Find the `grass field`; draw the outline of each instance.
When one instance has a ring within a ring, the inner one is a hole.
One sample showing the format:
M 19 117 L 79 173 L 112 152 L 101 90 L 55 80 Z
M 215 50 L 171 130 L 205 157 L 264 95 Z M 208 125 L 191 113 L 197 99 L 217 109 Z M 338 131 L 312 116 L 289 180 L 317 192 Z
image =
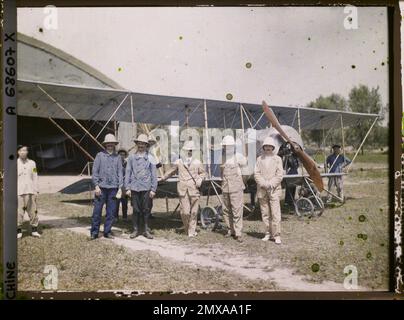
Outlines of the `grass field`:
M 231 239 L 224 238 L 222 233 L 209 230 L 200 230 L 198 237 L 191 239 L 176 231 L 182 226 L 178 214 L 166 213 L 165 199 L 156 199 L 153 210 L 155 218 L 150 221 L 156 239 L 197 251 L 208 249 L 224 261 L 236 252 L 246 260 L 259 258 L 264 269 L 266 261 L 273 268 L 286 268 L 293 270 L 293 274 L 300 275 L 309 283 L 321 283 L 325 281 L 344 282 L 344 267 L 352 265 L 358 269 L 358 285 L 375 290 L 386 290 L 388 286 L 388 253 L 389 249 L 388 222 L 388 180 L 386 163 L 380 162 L 358 164 L 345 181 L 346 203 L 342 206 L 329 207 L 321 217 L 309 219 L 283 213 L 282 226 L 282 246 L 277 246 L 272 242 L 263 242 L 259 239 L 264 236 L 264 228 L 259 216 L 244 220 L 244 242 L 240 244 Z M 87 290 L 106 289 L 159 290 L 273 290 L 278 288 L 276 282 L 255 280 L 230 272 L 183 265 L 179 262 L 164 258 L 152 251 L 131 252 L 106 240 L 91 242 L 84 236 L 66 230 L 45 225 L 42 230 L 43 236 L 40 240 L 25 236 L 19 244 L 20 288 L 24 290 L 41 289 L 44 264 L 55 264 L 60 270 L 59 289 L 83 289 Z M 63 195 L 58 193 L 39 195 L 40 213 L 73 219 L 85 225 L 89 225 L 92 208 L 88 192 L 77 195 Z M 126 233 L 131 231 L 130 222 L 120 222 L 116 225 Z M 170 199 L 169 206 L 171 211 L 176 207 L 177 199 Z M 205 205 L 205 198 L 200 203 Z
M 359 153 L 355 159 L 355 163 L 359 163 L 362 164 L 366 163 L 375 164 L 384 164 L 384 165 L 388 163 L 388 155 L 387 153 L 377 152 L 367 152 L 363 154 Z M 314 158 L 318 163 L 322 163 L 324 160 L 324 155 L 320 153 L 317 153 Z M 355 154 L 353 153 L 346 153 L 346 155 L 349 159 L 353 159 L 353 158 Z M 326 156 L 328 155 L 327 153 Z
M 105 240 L 95 242 L 89 241 L 86 236 L 76 234 L 70 231 L 44 228 L 42 239 L 23 238 L 19 246 L 19 290 L 43 290 L 42 284 L 44 277 L 44 266 L 53 264 L 58 270 L 58 289 L 63 290 L 83 291 L 106 290 L 160 291 L 169 292 L 207 290 L 235 290 L 246 291 L 255 289 L 266 290 L 276 289 L 275 285 L 269 282 L 253 281 L 227 273 L 220 273 L 207 268 L 186 267 L 162 258 L 156 253 L 150 252 L 144 252 L 130 253 L 124 248 L 113 244 Z

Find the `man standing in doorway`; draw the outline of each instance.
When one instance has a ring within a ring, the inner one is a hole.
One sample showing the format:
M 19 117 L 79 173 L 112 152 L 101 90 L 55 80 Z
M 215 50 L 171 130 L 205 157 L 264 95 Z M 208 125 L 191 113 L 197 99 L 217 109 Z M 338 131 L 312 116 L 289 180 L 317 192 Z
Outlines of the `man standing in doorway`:
M 18 218 L 17 237 L 18 239 L 22 238 L 22 225 L 24 221 L 24 216 L 27 211 L 28 217 L 29 215 L 31 230 L 31 236 L 39 238 L 38 225 L 37 196 L 39 192 L 36 162 L 28 158 L 28 147 L 21 145 L 17 147 L 18 156 L 17 163 L 18 179 L 17 183 L 18 187 Z

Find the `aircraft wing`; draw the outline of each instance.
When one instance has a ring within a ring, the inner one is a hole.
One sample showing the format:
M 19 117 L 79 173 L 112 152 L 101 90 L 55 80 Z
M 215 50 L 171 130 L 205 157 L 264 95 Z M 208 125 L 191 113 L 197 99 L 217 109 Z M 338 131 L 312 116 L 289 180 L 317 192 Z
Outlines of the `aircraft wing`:
M 299 184 L 303 183 L 305 177 L 310 179 L 309 175 L 305 174 L 293 174 L 291 175 L 284 175 L 283 178 L 283 182 L 285 182 L 291 184 Z M 323 178 L 334 177 L 340 177 L 346 175 L 346 173 L 321 173 L 321 177 Z
M 174 177 L 168 179 L 164 182 L 160 181 L 158 185 L 157 194 L 157 198 L 168 197 L 178 197 L 177 189 L 178 177 L 174 176 Z M 220 185 L 222 179 L 219 177 L 213 177 L 209 179 L 205 179 L 202 185 L 201 190 L 202 195 L 210 194 L 212 196 L 216 195 L 215 190 L 211 186 L 209 181 L 213 181 Z M 311 178 L 307 175 L 299 174 L 295 174 L 291 175 L 283 175 L 283 182 L 294 184 L 301 184 L 304 182 L 304 178 Z M 250 176 L 246 184 L 245 192 L 255 191 L 256 187 L 256 183 L 253 177 L 254 176 Z M 346 175 L 346 173 L 321 173 L 321 177 L 337 177 Z M 221 189 L 218 187 L 216 187 L 218 194 L 221 194 Z
M 156 193 L 157 198 L 165 198 L 163 197 L 173 198 L 178 197 L 177 189 L 178 177 L 174 175 L 174 177 L 169 178 L 165 181 L 159 181 L 157 191 L 157 195 Z M 212 178 L 204 180 L 201 187 L 201 194 L 206 196 L 208 194 L 212 196 L 216 195 L 215 191 L 211 185 L 210 181 L 214 181 L 216 183 L 220 185 L 221 183 L 221 177 L 212 177 Z M 221 188 L 215 185 L 217 193 L 221 195 Z
M 261 104 L 246 103 L 197 98 L 168 96 L 133 92 L 129 91 L 97 87 L 88 87 L 18 79 L 18 115 L 25 116 L 64 119 L 70 119 L 66 111 L 70 114 L 78 120 L 89 120 L 108 121 L 113 114 L 114 121 L 131 122 L 131 113 L 133 108 L 135 122 L 162 125 L 170 125 L 173 120 L 178 121 L 180 126 L 184 125 L 188 113 L 189 127 L 204 127 L 204 104 L 206 100 L 208 124 L 208 128 L 241 128 L 240 104 L 242 104 L 255 128 L 264 128 L 268 126 L 267 120 L 263 116 Z M 281 124 L 287 125 L 297 128 L 297 112 L 299 111 L 300 125 L 301 129 L 317 129 L 330 128 L 342 117 L 344 126 L 355 126 L 361 121 L 368 119 L 373 119 L 379 115 L 374 114 L 358 113 L 299 107 L 271 106 Z M 62 110 L 55 102 L 56 101 L 67 111 Z M 132 107 L 130 97 L 132 97 Z

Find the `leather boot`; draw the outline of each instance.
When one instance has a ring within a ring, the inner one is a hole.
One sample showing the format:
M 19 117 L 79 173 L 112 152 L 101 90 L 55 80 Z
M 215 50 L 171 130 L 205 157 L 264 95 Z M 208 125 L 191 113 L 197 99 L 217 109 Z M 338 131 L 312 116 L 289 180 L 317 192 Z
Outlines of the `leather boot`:
M 138 236 L 139 234 L 139 224 L 138 222 L 139 218 L 139 214 L 135 213 L 133 213 L 133 231 L 130 236 L 130 238 L 134 238 Z
M 144 231 L 143 235 L 148 239 L 153 239 L 153 237 L 150 232 L 149 230 L 150 230 L 148 226 L 148 218 L 146 215 L 144 218 Z

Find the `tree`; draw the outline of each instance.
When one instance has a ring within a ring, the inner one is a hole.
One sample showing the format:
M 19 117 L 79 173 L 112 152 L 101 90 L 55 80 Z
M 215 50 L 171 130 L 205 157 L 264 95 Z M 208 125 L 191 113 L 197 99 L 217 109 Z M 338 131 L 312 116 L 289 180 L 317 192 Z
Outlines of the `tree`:
M 381 100 L 381 96 L 379 92 L 379 87 L 369 89 L 366 85 L 360 85 L 351 89 L 348 101 L 349 109 L 354 112 L 366 113 L 381 114 L 384 109 Z M 371 126 L 373 121 L 366 120 L 368 121 L 361 121 L 357 126 L 350 128 L 347 140 L 353 145 L 358 148 Z M 375 142 L 380 138 L 375 133 L 379 132 L 380 122 L 384 119 L 380 117 L 375 124 L 373 134 L 369 136 L 362 149 L 362 154 L 363 154 L 365 145 L 375 145 Z
M 347 111 L 348 105 L 346 99 L 340 95 L 334 93 L 325 97 L 321 95 L 314 101 L 309 103 L 306 107 L 312 108 Z M 327 134 L 330 128 L 326 128 L 325 132 L 322 130 L 312 130 L 307 133 L 305 138 L 307 138 L 311 141 L 315 142 L 319 148 L 323 145 L 322 144 L 324 137 L 324 133 Z M 337 132 L 330 132 L 327 137 L 327 141 L 331 141 L 335 140 L 337 135 L 341 133 Z

